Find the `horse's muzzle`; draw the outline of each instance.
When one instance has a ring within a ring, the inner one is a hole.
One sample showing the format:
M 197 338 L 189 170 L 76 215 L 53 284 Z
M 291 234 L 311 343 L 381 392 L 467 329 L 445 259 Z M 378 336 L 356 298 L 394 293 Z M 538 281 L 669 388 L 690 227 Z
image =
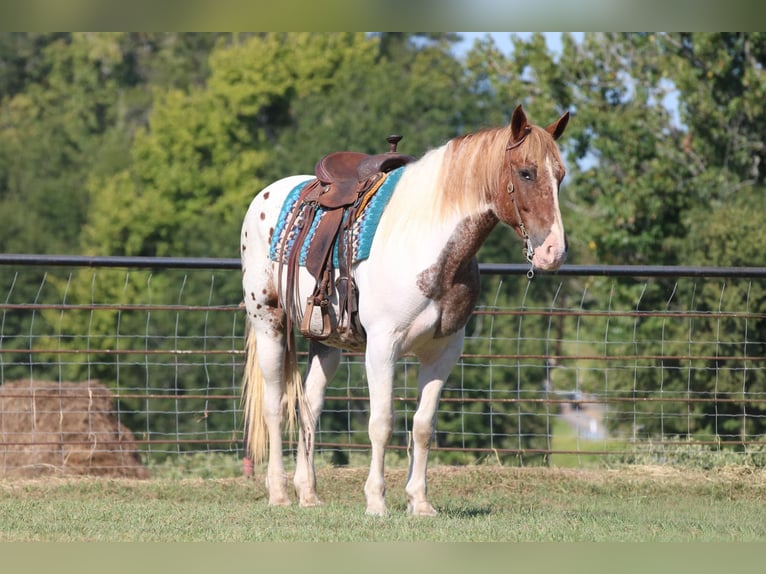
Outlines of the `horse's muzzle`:
M 531 261 L 534 267 L 546 271 L 553 271 L 557 269 L 566 261 L 568 244 L 565 234 L 550 233 L 540 246 L 536 247 Z

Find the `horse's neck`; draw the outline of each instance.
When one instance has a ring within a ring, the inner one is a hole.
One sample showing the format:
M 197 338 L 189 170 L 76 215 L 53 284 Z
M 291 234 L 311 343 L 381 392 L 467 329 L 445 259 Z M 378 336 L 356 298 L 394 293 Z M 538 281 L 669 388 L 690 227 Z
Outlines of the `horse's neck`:
M 445 183 L 453 174 L 439 175 L 445 168 L 445 146 L 427 154 L 417 162 L 407 166 L 386 210 L 379 231 L 384 237 L 385 243 L 391 245 L 397 244 L 413 259 L 418 259 L 421 263 L 429 259 L 440 258 L 447 250 L 456 254 L 449 259 L 454 262 L 457 256 L 466 260 L 473 258 L 491 230 L 499 222 L 484 198 L 484 190 L 477 187 L 459 190 L 445 189 Z M 466 179 L 457 173 L 461 181 Z M 463 166 L 468 170 L 472 166 Z

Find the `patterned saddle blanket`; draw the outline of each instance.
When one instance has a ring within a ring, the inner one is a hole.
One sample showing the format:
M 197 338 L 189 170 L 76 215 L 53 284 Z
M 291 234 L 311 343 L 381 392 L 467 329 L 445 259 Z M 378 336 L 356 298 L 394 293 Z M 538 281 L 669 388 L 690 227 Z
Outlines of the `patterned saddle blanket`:
M 401 167 L 386 174 L 384 181 L 358 213 L 349 230 L 335 241 L 333 248 L 333 262 L 335 269 L 339 267 L 338 242 L 346 240 L 346 235 L 351 234 L 352 262 L 358 262 L 368 258 L 375 233 L 384 210 L 405 168 Z M 270 260 L 286 264 L 295 245 L 295 241 L 300 231 L 300 221 L 296 220 L 290 227 L 291 216 L 304 188 L 311 184 L 313 179 L 300 184 L 291 190 L 282 207 L 270 244 Z M 326 210 L 320 209 L 312 223 L 305 240 L 301 246 L 298 261 L 301 266 L 305 266 L 311 242 Z

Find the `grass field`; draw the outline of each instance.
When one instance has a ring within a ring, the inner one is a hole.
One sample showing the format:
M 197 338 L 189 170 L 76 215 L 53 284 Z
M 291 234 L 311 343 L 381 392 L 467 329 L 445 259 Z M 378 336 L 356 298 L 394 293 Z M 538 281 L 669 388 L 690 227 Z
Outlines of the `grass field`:
M 105 541 L 178 542 L 187 541 L 349 541 L 467 542 L 472 541 L 766 541 L 766 470 L 743 466 L 729 466 L 711 470 L 692 470 L 661 466 L 627 466 L 616 469 L 517 468 L 492 465 L 460 467 L 434 466 L 429 473 L 429 493 L 440 514 L 434 518 L 417 518 L 406 515 L 403 489 L 407 470 L 398 467 L 387 471 L 389 517 L 379 518 L 365 516 L 362 490 L 366 468 L 322 468 L 318 470 L 319 491 L 325 505 L 313 509 L 268 507 L 262 473 L 253 478 L 155 478 L 147 481 L 87 478 L 56 478 L 0 481 L 0 541 Z

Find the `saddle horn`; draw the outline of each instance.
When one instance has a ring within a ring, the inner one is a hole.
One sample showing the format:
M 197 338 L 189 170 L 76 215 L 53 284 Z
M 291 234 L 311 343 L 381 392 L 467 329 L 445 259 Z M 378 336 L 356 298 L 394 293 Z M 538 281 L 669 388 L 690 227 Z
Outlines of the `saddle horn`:
M 389 149 L 388 153 L 397 153 L 397 146 L 399 142 L 403 139 L 403 135 L 393 134 L 390 135 L 385 138 L 389 144 Z

